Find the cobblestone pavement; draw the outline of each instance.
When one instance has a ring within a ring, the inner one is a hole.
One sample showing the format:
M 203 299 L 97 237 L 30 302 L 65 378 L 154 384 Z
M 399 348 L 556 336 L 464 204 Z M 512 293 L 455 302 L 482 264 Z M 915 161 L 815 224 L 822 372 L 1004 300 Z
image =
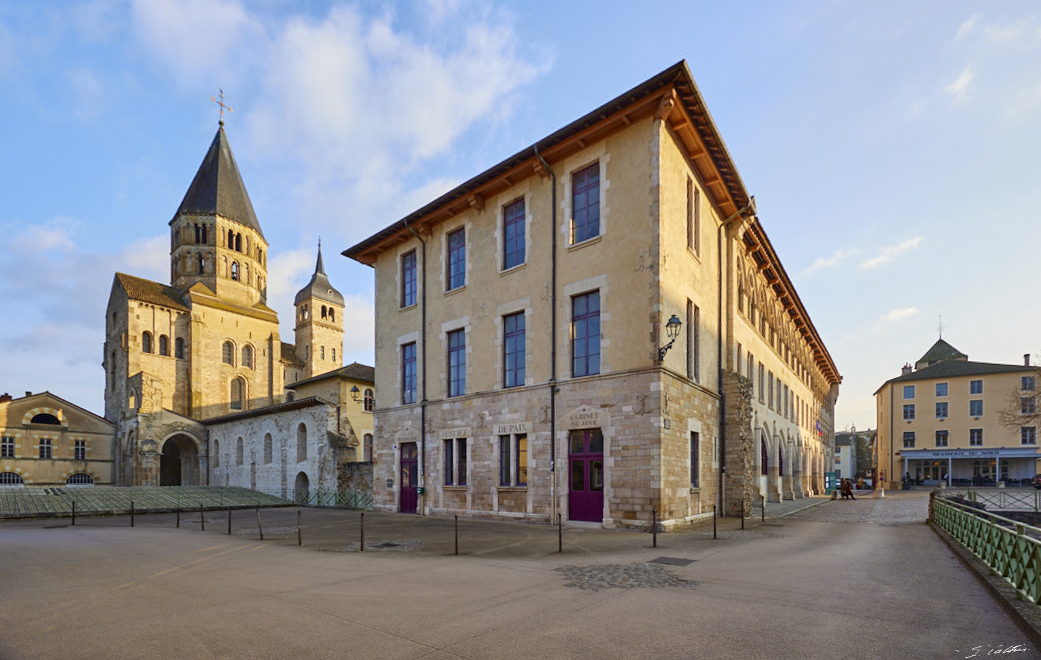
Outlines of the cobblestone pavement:
M 820 505 L 793 513 L 786 518 L 795 521 L 846 523 L 870 523 L 888 525 L 919 524 L 927 521 L 929 493 L 924 491 L 886 493 L 885 498 L 870 498 L 860 497 L 853 501 L 843 500 L 829 500 Z
M 623 565 L 613 564 L 585 566 L 563 566 L 555 569 L 564 573 L 567 581 L 564 586 L 597 591 L 609 588 L 618 588 L 627 589 L 638 587 L 660 588 L 665 587 L 692 588 L 697 584 L 676 576 L 660 565 L 647 563 L 634 563 Z

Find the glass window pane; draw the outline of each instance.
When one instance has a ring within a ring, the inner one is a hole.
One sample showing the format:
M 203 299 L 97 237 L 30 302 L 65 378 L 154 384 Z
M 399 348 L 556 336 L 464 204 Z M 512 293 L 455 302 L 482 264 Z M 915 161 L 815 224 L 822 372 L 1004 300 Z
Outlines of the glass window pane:
M 571 463 L 571 490 L 574 492 L 585 491 L 584 476 L 584 461 L 578 460 Z
M 590 491 L 597 492 L 603 490 L 603 472 L 602 461 L 590 461 Z
M 590 430 L 589 453 L 603 453 L 603 435 L 601 429 L 594 429 Z

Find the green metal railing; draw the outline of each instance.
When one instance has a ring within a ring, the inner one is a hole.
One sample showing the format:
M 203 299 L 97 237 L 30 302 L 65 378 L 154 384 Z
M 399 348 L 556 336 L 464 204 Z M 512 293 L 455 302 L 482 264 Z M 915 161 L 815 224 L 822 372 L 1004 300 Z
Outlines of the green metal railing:
M 1012 585 L 1020 596 L 1036 604 L 1041 603 L 1041 528 L 1030 526 L 1001 516 L 936 497 L 933 503 L 933 522 L 945 530 L 994 571 Z
M 984 504 L 990 509 L 1001 510 L 1030 511 L 1037 512 L 1041 511 L 1041 491 L 1033 489 L 1028 491 L 1000 489 L 984 489 L 970 488 L 965 491 L 966 499 Z M 952 492 L 944 490 L 945 495 Z
M 372 492 L 355 491 L 316 490 L 309 489 L 305 490 L 290 490 L 285 494 L 286 498 L 301 506 L 362 509 L 369 509 L 373 507 L 374 500 Z

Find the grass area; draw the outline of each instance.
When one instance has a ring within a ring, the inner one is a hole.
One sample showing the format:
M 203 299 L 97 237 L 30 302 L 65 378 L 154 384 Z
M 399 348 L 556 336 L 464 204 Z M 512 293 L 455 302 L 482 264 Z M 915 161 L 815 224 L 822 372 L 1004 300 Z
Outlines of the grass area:
M 77 515 L 129 513 L 132 503 L 135 511 L 141 512 L 183 509 L 187 510 L 266 507 L 291 506 L 297 504 L 292 500 L 244 488 L 226 487 L 150 487 L 76 486 L 54 487 L 25 486 L 21 487 L 0 487 L 0 518 L 12 518 L 71 515 L 74 501 Z

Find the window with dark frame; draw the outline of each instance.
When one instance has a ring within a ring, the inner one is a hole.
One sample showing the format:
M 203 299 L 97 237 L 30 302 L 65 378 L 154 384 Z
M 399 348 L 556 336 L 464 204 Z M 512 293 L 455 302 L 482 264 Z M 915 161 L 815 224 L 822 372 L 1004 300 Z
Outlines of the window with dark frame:
M 503 210 L 503 271 L 524 263 L 526 256 L 525 233 L 525 200 L 521 198 L 505 206 Z
M 0 440 L 0 458 L 15 458 L 15 439 L 11 436 L 3 436 Z
M 372 412 L 374 409 L 374 392 L 372 388 L 367 388 L 364 390 L 363 407 L 364 411 L 368 412 Z
M 363 441 L 363 462 L 373 462 L 373 434 L 365 434 Z
M 443 460 L 444 486 L 467 486 L 467 447 L 465 438 L 443 440 Z
M 1021 397 L 1020 401 L 1021 403 L 1021 414 L 1036 414 L 1036 398 L 1032 396 L 1030 397 Z
M 916 435 L 914 431 L 905 431 L 903 434 L 903 448 L 908 449 L 914 449 L 916 440 Z
M 520 312 L 503 317 L 503 330 L 504 334 L 503 351 L 504 388 L 523 386 L 525 382 L 526 341 L 525 328 L 525 316 L 524 312 Z
M 935 414 L 936 418 L 941 419 L 948 417 L 948 402 L 937 402 L 935 405 Z
M 443 467 L 444 485 L 450 486 L 455 484 L 454 477 L 454 468 L 455 464 L 454 457 L 454 451 L 455 439 L 447 439 L 443 441 Z
M 460 228 L 447 235 L 447 245 L 448 257 L 446 263 L 446 291 L 451 291 L 462 287 L 465 283 L 466 256 L 465 251 L 465 228 Z
M 78 460 L 81 461 L 86 460 L 86 440 L 74 440 L 73 454 L 74 460 Z
M 904 385 L 903 388 L 903 399 L 911 399 L 915 398 L 915 385 Z
M 1036 427 L 1030 426 L 1028 427 L 1021 427 L 1021 444 L 1026 445 L 1036 445 Z
M 452 397 L 464 395 L 466 387 L 466 378 L 465 329 L 447 332 L 447 339 L 448 387 L 447 396 Z
M 948 396 L 948 383 L 945 382 L 941 383 L 935 383 L 935 393 L 937 397 L 944 397 Z
M 600 232 L 599 222 L 600 218 L 599 191 L 600 187 L 599 176 L 599 163 L 595 163 L 574 173 L 572 177 L 572 229 L 571 244 L 577 244 L 598 236 Z
M 983 436 L 984 436 L 982 428 L 974 428 L 969 430 L 969 446 L 983 446 Z
M 44 459 L 50 459 L 53 457 L 52 452 L 52 440 L 48 438 L 42 438 L 39 442 L 39 458 Z
M 527 434 L 499 435 L 499 486 L 504 487 L 527 487 Z
M 983 415 L 983 400 L 969 400 L 969 415 L 975 417 L 979 417 Z
M 600 309 L 599 290 L 585 294 L 572 297 L 572 319 L 571 323 L 572 351 L 572 376 L 577 377 L 600 374 Z
M 1035 391 L 1035 376 L 1022 376 L 1021 379 L 1021 389 L 1027 391 Z
M 983 394 L 983 380 L 970 380 L 970 394 Z
M 222 345 L 222 362 L 229 365 L 234 365 L 234 348 L 233 344 L 229 340 Z
M 915 420 L 915 404 L 905 404 L 903 407 L 903 420 Z
M 417 294 L 417 254 L 415 249 L 401 256 L 401 297 L 400 304 L 403 308 L 416 304 Z
M 402 404 L 412 404 L 416 402 L 417 384 L 416 361 L 416 343 L 413 342 L 402 345 L 401 349 L 402 371 L 402 383 L 401 388 Z
M 699 433 L 691 431 L 690 434 L 690 488 L 699 488 L 700 478 L 699 443 Z
M 142 333 L 142 353 L 152 353 L 153 350 L 152 345 L 152 336 L 150 332 L 146 331 Z
M 944 430 L 939 430 L 935 432 L 935 447 L 948 447 L 948 431 Z
M 456 485 L 461 486 L 467 485 L 467 446 L 465 438 L 457 439 L 457 464 Z

